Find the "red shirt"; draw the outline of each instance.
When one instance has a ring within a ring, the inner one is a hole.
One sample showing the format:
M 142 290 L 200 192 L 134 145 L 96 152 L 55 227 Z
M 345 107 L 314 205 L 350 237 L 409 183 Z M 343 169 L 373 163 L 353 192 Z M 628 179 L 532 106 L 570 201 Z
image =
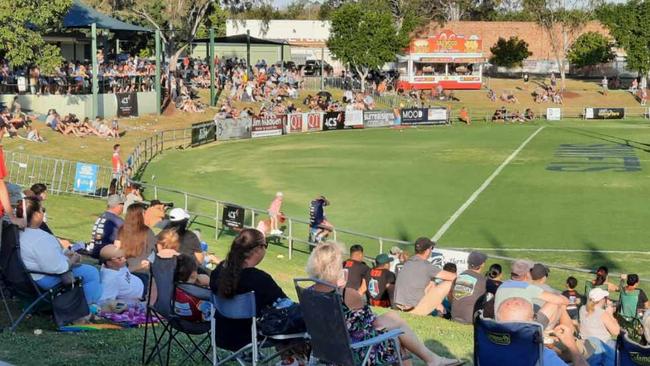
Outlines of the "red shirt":
M 118 153 L 116 152 L 114 152 L 112 158 L 112 164 L 113 172 L 116 173 L 120 172 L 122 170 L 122 166 L 120 157 Z
M 0 179 L 4 180 L 4 178 L 8 175 L 5 163 L 4 154 L 2 147 L 1 145 L 0 148 Z M 2 205 L 0 205 L 0 217 L 4 215 L 4 209 Z

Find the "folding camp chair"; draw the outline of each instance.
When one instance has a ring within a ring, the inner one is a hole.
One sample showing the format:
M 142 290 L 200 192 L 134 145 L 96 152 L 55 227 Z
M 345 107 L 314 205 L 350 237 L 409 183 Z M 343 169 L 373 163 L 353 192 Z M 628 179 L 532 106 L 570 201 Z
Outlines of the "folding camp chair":
M 36 272 L 31 272 L 27 270 L 20 255 L 19 230 L 17 226 L 7 223 L 3 223 L 2 235 L 0 245 L 0 274 L 2 277 L 2 281 L 11 294 L 19 299 L 24 301 L 28 304 L 16 320 L 10 315 L 11 324 L 10 329 L 13 333 L 18 326 L 26 317 L 42 307 L 51 307 L 52 301 L 57 295 L 65 291 L 70 287 L 63 284 L 59 284 L 48 290 L 41 289 L 32 278 L 31 273 L 35 273 L 47 275 L 61 275 Z M 82 316 L 88 315 L 89 311 L 86 308 Z M 10 312 L 6 303 L 5 303 L 7 312 Z
M 230 299 L 226 299 L 213 294 L 212 301 L 211 333 L 212 337 L 213 365 L 221 365 L 232 360 L 236 360 L 242 364 L 246 361 L 250 361 L 253 366 L 255 366 L 259 363 L 267 363 L 279 355 L 284 350 L 292 348 L 291 344 L 288 345 L 280 343 L 284 341 L 294 341 L 307 338 L 307 333 L 301 333 L 268 336 L 260 333 L 257 329 L 257 315 L 255 295 L 254 290 L 248 293 L 237 295 Z M 219 326 L 216 315 L 217 311 L 223 317 L 231 319 L 251 319 L 251 342 L 238 350 L 231 353 L 226 357 L 219 360 L 217 354 L 217 348 L 218 348 L 215 329 Z M 269 355 L 265 355 L 260 352 L 263 348 L 269 348 L 277 345 L 283 345 L 277 351 Z M 250 352 L 250 360 L 247 358 Z
M 403 332 L 398 329 L 389 331 L 380 335 L 360 342 L 352 343 L 346 325 L 343 310 L 341 293 L 332 285 L 313 279 L 294 279 L 295 285 L 307 330 L 311 340 L 312 356 L 325 363 L 331 363 L 344 366 L 364 365 L 368 363 L 370 354 L 374 346 L 391 342 L 396 350 L 401 350 L 399 337 Z M 331 292 L 323 293 L 300 285 L 308 283 L 325 285 L 332 288 Z M 354 350 L 360 350 L 365 353 L 363 359 L 359 359 L 355 354 Z M 403 365 L 400 351 L 397 352 L 399 366 Z
M 149 364 L 154 358 L 158 358 L 160 364 L 169 364 L 172 346 L 178 346 L 186 356 L 180 364 L 184 363 L 189 360 L 194 364 L 203 360 L 210 362 L 209 351 L 209 338 L 210 325 L 209 321 L 196 322 L 184 320 L 174 312 L 174 299 L 177 285 L 173 282 L 176 266 L 176 258 L 164 258 L 156 257 L 150 268 L 151 275 L 149 285 L 149 293 L 151 293 L 152 282 L 155 282 L 157 293 L 156 301 L 153 305 L 148 301 L 146 314 L 145 331 L 142 353 L 142 364 Z M 150 331 L 153 337 L 153 346 L 147 356 L 147 344 Z M 191 291 L 191 288 L 196 286 L 183 284 L 181 288 L 187 292 Z M 158 321 L 160 326 L 154 326 L 154 316 Z M 187 340 L 191 349 L 185 344 L 180 340 Z M 197 341 L 192 336 L 203 336 Z M 209 301 L 209 297 L 203 300 Z M 198 351 L 199 357 L 195 357 Z M 165 358 L 162 353 L 166 352 Z M 196 296 L 200 294 L 191 293 Z M 181 334 L 186 336 L 181 338 Z
M 650 346 L 643 346 L 629 338 L 627 332 L 622 331 L 617 338 L 616 351 L 616 366 L 627 366 L 650 365 Z
M 484 318 L 481 311 L 479 311 L 474 322 L 474 366 L 481 366 L 504 365 L 512 364 L 515 359 L 517 366 L 543 366 L 543 327 L 537 322 L 498 322 L 494 320 Z

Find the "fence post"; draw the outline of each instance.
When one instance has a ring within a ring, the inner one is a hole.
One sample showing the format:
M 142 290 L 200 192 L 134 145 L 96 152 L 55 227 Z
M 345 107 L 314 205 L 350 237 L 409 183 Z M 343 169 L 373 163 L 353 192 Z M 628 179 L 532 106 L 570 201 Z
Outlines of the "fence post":
M 333 228 L 333 239 L 336 243 L 337 239 L 337 235 L 336 230 L 337 229 Z
M 290 261 L 292 258 L 292 253 L 293 239 L 292 220 L 293 219 L 289 218 L 289 225 L 288 244 L 288 257 Z
M 154 185 L 154 198 L 157 199 L 158 199 L 158 187 Z
M 188 197 L 187 192 L 184 192 L 184 208 L 187 212 L 188 208 Z
M 255 213 L 254 209 L 251 209 L 251 227 L 254 228 L 255 228 Z
M 380 236 L 379 239 L 379 252 L 380 254 L 384 252 L 383 249 L 383 240 Z
M 215 240 L 217 240 L 219 236 L 219 201 L 216 201 L 215 221 Z

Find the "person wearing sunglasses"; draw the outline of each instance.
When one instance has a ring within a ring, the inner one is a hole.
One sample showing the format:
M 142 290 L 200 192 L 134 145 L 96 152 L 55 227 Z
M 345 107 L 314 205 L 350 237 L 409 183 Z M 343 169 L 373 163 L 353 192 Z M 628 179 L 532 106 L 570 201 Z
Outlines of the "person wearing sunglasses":
M 132 274 L 127 267 L 127 259 L 123 250 L 112 244 L 103 247 L 100 252 L 100 259 L 103 263 L 100 273 L 101 281 L 103 289 L 99 303 L 103 306 L 112 304 L 117 302 L 124 303 L 134 303 L 140 300 L 144 295 L 144 285 L 142 281 L 139 277 Z

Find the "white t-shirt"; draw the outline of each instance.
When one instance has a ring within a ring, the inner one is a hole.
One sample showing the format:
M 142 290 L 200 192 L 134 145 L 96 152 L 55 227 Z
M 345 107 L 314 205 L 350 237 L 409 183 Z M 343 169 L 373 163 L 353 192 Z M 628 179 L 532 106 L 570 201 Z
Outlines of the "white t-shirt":
M 99 301 L 100 303 L 115 300 L 137 300 L 142 297 L 144 285 L 140 279 L 129 272 L 128 267 L 123 267 L 118 270 L 109 269 L 102 265 L 100 272 L 102 287 L 102 295 Z
M 69 264 L 66 257 L 63 253 L 63 249 L 56 238 L 50 234 L 40 229 L 27 228 L 20 233 L 20 254 L 27 270 L 47 273 L 60 274 L 69 270 Z M 32 274 L 32 278 L 36 281 L 40 280 L 44 276 L 39 274 Z

